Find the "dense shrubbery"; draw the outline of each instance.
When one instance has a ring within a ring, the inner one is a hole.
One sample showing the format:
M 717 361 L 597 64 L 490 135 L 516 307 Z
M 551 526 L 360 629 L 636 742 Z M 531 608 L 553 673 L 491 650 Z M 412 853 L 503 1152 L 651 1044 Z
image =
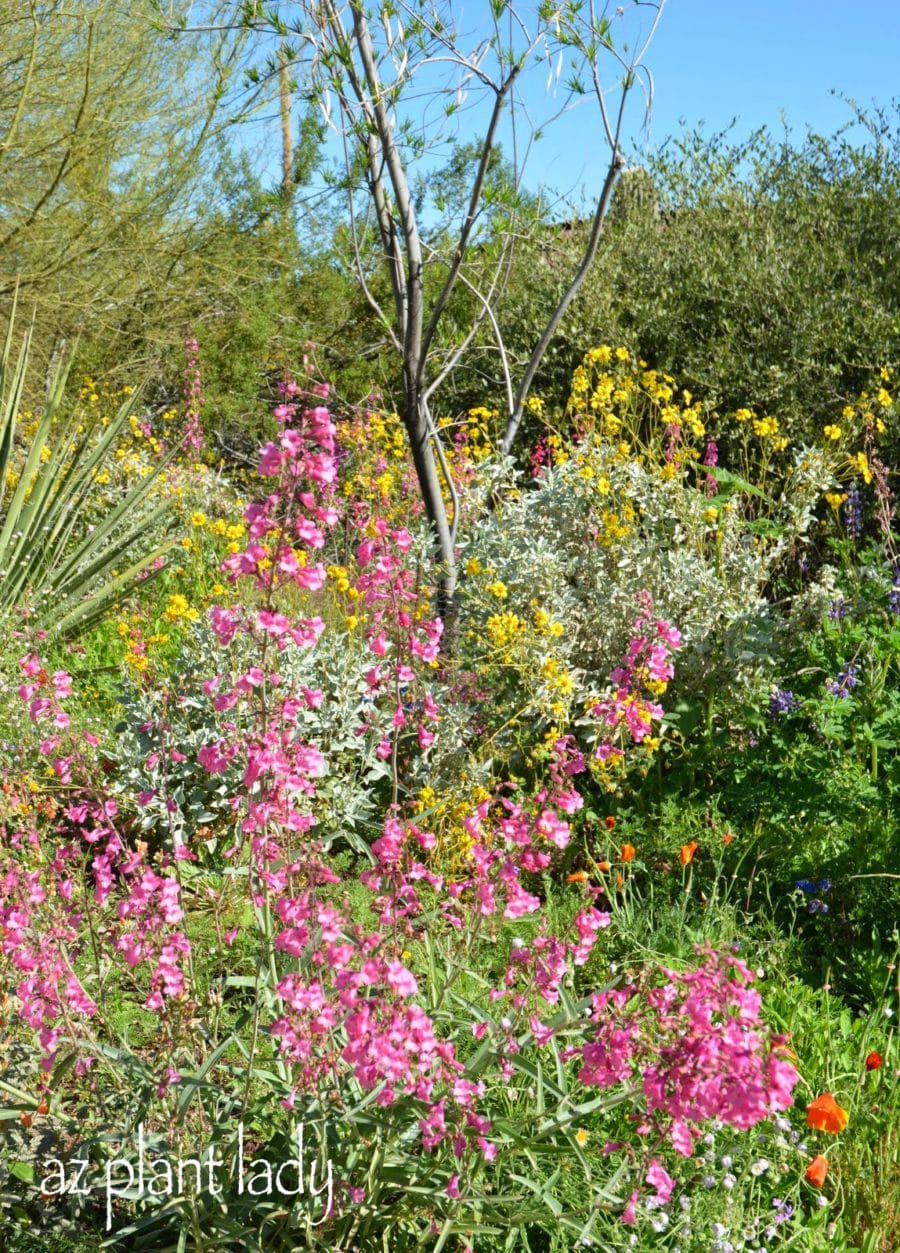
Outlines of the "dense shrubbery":
M 551 347 L 534 387 L 557 407 L 567 396 L 572 364 L 587 344 L 620 341 L 726 413 L 745 406 L 760 416 L 774 415 L 792 441 L 811 441 L 817 428 L 869 383 L 877 367 L 900 362 L 900 309 L 892 275 L 898 240 L 898 130 L 896 109 L 851 118 L 855 124 L 832 136 L 778 137 L 762 131 L 743 142 L 727 133 L 711 137 L 692 132 L 671 140 L 620 185 L 594 267 Z M 497 318 L 513 360 L 525 349 L 564 285 L 582 240 L 581 233 L 546 226 L 523 247 Z M 469 404 L 485 404 L 485 378 L 498 377 L 487 353 L 484 377 L 458 382 Z

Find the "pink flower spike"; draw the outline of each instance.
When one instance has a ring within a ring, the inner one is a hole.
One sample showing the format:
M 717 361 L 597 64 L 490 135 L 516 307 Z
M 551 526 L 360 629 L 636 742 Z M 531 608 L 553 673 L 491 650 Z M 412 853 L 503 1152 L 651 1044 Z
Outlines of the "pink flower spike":
M 648 1184 L 657 1190 L 657 1200 L 663 1205 L 667 1204 L 675 1187 L 675 1181 L 666 1171 L 658 1159 L 651 1159 L 645 1178 Z
M 631 1195 L 627 1204 L 621 1215 L 621 1223 L 628 1225 L 636 1225 L 636 1206 L 639 1195 L 638 1190 L 634 1190 Z

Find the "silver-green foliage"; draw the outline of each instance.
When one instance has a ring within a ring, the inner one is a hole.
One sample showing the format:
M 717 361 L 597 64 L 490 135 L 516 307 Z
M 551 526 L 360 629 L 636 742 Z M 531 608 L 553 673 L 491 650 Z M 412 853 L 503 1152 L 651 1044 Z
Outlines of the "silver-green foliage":
M 713 685 L 734 695 L 757 686 L 767 673 L 773 632 L 780 625 L 766 592 L 786 557 L 806 540 L 814 523 L 814 508 L 831 481 L 831 473 L 819 449 L 798 449 L 781 488 L 768 498 L 721 469 L 715 499 L 680 472 L 667 477 L 661 467 L 618 454 L 615 447 L 599 440 L 581 447 L 575 457 L 555 467 L 534 487 L 505 494 L 502 505 L 484 517 L 467 551 L 493 579 L 502 581 L 509 593 L 497 608 L 530 618 L 539 606 L 566 627 L 556 647 L 587 692 L 602 684 L 625 650 L 643 593 L 650 593 L 656 614 L 681 629 L 685 641 L 676 666 L 681 691 Z M 467 618 L 480 630 L 492 607 L 471 583 L 466 588 Z M 611 529 L 605 519 L 612 513 L 619 521 Z

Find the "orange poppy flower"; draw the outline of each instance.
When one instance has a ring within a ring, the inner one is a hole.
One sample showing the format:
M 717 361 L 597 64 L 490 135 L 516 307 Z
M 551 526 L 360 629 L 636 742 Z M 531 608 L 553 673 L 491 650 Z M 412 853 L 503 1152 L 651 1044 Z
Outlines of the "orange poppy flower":
M 734 837 L 731 832 L 726 832 L 723 836 L 723 843 L 727 845 L 733 841 Z
M 623 891 L 624 887 L 624 877 L 619 873 L 616 877 L 616 887 L 617 891 Z
M 621 858 L 623 862 L 628 863 L 635 859 L 636 853 L 635 847 L 631 843 L 626 843 L 621 846 Z
M 880 1053 L 876 1051 L 872 1051 L 867 1056 L 865 1060 L 865 1067 L 867 1071 L 877 1070 L 881 1068 L 883 1064 L 883 1059 Z
M 831 1133 L 838 1133 L 843 1131 L 847 1126 L 849 1118 L 847 1111 L 840 1107 L 830 1093 L 824 1093 L 811 1102 L 807 1110 L 807 1125 L 813 1128 Z
M 616 818 L 611 815 L 605 818 L 605 823 L 607 830 L 613 830 L 616 824 Z
M 31 1115 L 23 1111 L 20 1115 L 19 1119 L 23 1127 L 28 1128 L 32 1126 L 33 1119 Z
M 572 873 L 567 876 L 567 882 L 572 883 L 583 883 L 587 881 L 589 877 L 587 872 L 584 870 L 580 870 Z
M 822 1187 L 828 1171 L 828 1163 L 826 1158 L 821 1155 L 817 1155 L 810 1164 L 805 1173 L 805 1177 L 806 1181 L 818 1188 Z
M 598 867 L 601 872 L 609 871 L 611 867 L 609 861 L 605 860 L 598 863 Z
M 687 866 L 691 861 L 699 846 L 696 841 L 691 841 L 681 847 L 679 855 L 680 865 Z

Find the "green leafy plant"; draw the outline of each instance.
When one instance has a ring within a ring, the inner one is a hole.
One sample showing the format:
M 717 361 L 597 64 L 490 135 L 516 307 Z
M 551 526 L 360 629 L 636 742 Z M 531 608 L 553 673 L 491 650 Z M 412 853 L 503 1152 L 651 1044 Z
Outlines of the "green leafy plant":
M 100 620 L 115 602 L 132 592 L 140 580 L 148 578 L 171 544 L 165 540 L 134 560 L 149 536 L 163 529 L 169 501 L 152 502 L 153 490 L 174 452 L 139 481 L 91 526 L 84 513 L 96 476 L 107 464 L 133 408 L 134 395 L 130 396 L 98 437 L 74 417 L 61 418 L 70 361 L 59 366 L 51 380 L 46 404 L 35 431 L 20 452 L 16 428 L 29 362 L 30 332 L 25 334 L 17 355 L 13 351 L 13 320 L 11 316 L 0 368 L 0 620 L 18 608 L 28 607 L 40 627 L 67 635 L 78 633 Z M 123 561 L 132 563 L 120 571 Z

